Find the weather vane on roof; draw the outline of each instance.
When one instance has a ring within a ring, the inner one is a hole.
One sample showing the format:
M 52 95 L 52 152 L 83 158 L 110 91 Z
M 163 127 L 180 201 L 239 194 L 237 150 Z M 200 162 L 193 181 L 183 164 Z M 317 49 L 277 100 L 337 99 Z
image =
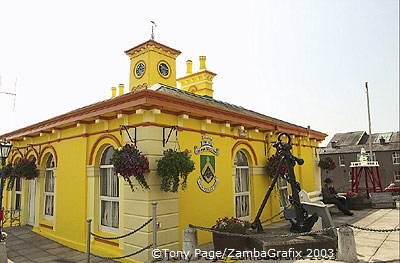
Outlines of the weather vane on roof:
M 154 38 L 154 28 L 157 27 L 156 23 L 153 21 L 149 21 L 152 23 L 151 36 L 151 40 L 154 40 L 155 36 Z

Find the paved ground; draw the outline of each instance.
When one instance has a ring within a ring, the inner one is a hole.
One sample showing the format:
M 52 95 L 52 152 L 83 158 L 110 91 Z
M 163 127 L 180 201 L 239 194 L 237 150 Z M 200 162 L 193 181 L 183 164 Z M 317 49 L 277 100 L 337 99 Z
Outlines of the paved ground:
M 31 231 L 31 226 L 23 226 L 21 227 L 10 227 L 3 229 L 8 235 L 6 243 L 7 247 L 7 255 L 9 259 L 9 263 L 73 263 L 77 262 L 82 263 L 86 262 L 86 254 L 64 246 L 58 243 L 43 237 Z M 113 261 L 107 261 L 99 258 L 91 257 L 91 262 L 96 263 L 115 262 Z
M 9 259 L 9 263 L 28 263 L 35 262 L 52 263 L 50 262 L 59 263 L 86 262 L 86 254 L 66 247 L 32 232 L 30 227 L 24 226 L 22 227 L 13 227 L 4 229 L 8 233 L 7 246 L 7 251 Z M 400 262 L 400 247 L 399 232 L 379 233 L 381 232 L 369 232 L 354 229 L 359 262 Z M 336 224 L 348 223 L 360 226 L 374 228 L 393 228 L 399 226 L 399 210 L 393 209 L 368 209 L 354 212 L 356 214 L 352 217 L 333 214 L 333 218 Z M 112 261 L 104 261 L 98 258 L 92 258 L 92 262 L 114 262 Z M 307 260 L 298 260 L 296 261 L 278 261 L 281 262 L 308 262 Z M 321 260 L 309 260 L 309 262 L 321 262 Z M 326 260 L 322 262 L 338 262 L 336 261 Z M 255 262 L 242 260 L 236 262 Z M 212 262 L 199 260 L 195 262 Z

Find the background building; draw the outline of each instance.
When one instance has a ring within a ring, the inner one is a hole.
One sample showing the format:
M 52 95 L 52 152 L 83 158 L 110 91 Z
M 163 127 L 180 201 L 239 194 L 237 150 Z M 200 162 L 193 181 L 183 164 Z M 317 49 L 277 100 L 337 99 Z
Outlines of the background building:
M 373 155 L 372 160 L 378 160 L 380 168 L 379 170 L 383 189 L 391 183 L 395 181 L 400 182 L 400 133 L 398 132 L 377 133 L 370 136 L 364 131 L 354 131 L 356 132 L 340 133 L 335 134 L 327 146 L 319 149 L 320 158 L 331 157 L 337 165 L 336 169 L 327 173 L 325 171 L 321 171 L 321 178 L 322 182 L 326 177 L 331 177 L 335 182 L 335 186 L 338 190 L 343 192 L 351 190 L 351 172 L 350 163 L 357 161 L 362 147 L 369 153 L 369 139 L 372 139 L 372 145 Z

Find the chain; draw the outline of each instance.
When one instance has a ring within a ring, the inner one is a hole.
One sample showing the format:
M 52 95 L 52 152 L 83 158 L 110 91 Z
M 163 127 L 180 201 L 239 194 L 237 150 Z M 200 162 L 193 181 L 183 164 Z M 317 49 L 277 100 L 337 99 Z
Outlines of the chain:
M 124 256 L 114 257 L 106 257 L 100 256 L 90 253 L 90 255 L 92 255 L 96 257 L 98 257 L 102 259 L 109 260 L 114 260 L 130 257 L 140 253 L 147 249 L 148 249 L 153 246 L 151 245 L 153 244 L 151 244 L 147 246 L 130 254 Z
M 380 232 L 389 232 L 400 231 L 400 228 L 399 227 L 391 229 L 378 229 L 363 227 L 353 225 L 349 224 L 347 224 L 345 225 L 353 228 L 367 231 Z
M 357 226 L 349 224 L 344 224 L 337 226 L 333 226 L 319 230 L 312 231 L 299 233 L 293 233 L 282 235 L 277 235 L 263 236 L 263 238 L 285 238 L 301 236 L 310 235 L 325 232 L 342 228 L 347 226 L 350 227 L 362 230 L 380 232 L 387 232 L 400 231 L 400 228 L 386 229 L 376 229 Z M 258 237 L 263 234 L 247 234 L 231 233 L 219 231 L 212 228 L 208 228 L 189 224 L 189 227 L 222 235 L 236 237 Z
M 129 233 L 120 236 L 114 237 L 106 237 L 98 235 L 92 232 L 90 232 L 91 234 L 92 235 L 98 238 L 100 238 L 106 240 L 112 240 L 124 238 L 133 234 L 137 232 L 143 228 L 150 223 L 153 219 L 151 218 L 141 226 L 133 231 Z
M 280 238 L 293 237 L 309 235 L 327 231 L 342 227 L 344 226 L 342 225 L 340 226 L 334 226 L 326 228 L 319 230 L 312 231 L 299 233 L 293 233 L 282 235 L 277 235 L 263 236 L 263 238 Z M 231 233 L 219 231 L 211 228 L 207 228 L 199 226 L 197 226 L 189 224 L 189 228 L 190 227 L 201 230 L 210 232 L 227 236 L 240 237 L 258 237 L 262 235 L 263 234 L 247 234 Z
M 280 215 L 285 211 L 283 210 L 280 211 L 280 212 L 273 216 L 262 221 L 261 224 L 263 224 L 271 220 Z

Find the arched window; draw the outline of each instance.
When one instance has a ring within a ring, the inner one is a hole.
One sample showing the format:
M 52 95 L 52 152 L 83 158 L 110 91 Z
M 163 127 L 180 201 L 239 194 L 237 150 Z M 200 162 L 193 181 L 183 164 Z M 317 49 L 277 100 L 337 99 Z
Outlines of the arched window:
M 99 227 L 101 231 L 109 232 L 113 232 L 115 233 L 119 226 L 119 190 L 118 177 L 114 173 L 114 169 L 111 163 L 111 159 L 114 152 L 114 148 L 112 146 L 108 146 L 104 151 L 101 157 L 100 170 L 100 225 Z
M 250 185 L 249 166 L 248 159 L 245 153 L 241 150 L 236 153 L 234 161 L 235 169 L 235 187 L 234 191 L 235 205 L 235 216 L 239 218 L 249 219 L 250 215 Z
M 47 219 L 53 219 L 54 211 L 54 194 L 55 190 L 54 163 L 54 159 L 52 154 L 49 154 L 49 155 L 46 160 L 45 167 L 45 180 L 44 197 L 45 201 L 44 208 L 44 217 Z

